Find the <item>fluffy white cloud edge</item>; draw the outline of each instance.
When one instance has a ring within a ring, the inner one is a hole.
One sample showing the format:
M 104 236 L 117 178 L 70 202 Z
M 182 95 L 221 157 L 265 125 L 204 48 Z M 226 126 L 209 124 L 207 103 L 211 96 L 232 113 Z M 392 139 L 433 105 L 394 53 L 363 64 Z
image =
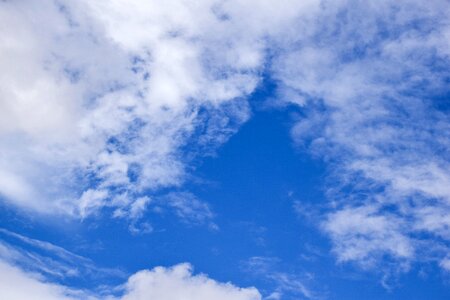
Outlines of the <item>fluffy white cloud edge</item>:
M 125 284 L 117 287 L 113 287 L 109 290 L 121 291 L 122 296 L 116 296 L 106 293 L 99 295 L 92 291 L 78 290 L 57 284 L 48 282 L 40 274 L 27 272 L 0 259 L 0 295 L 2 299 L 26 300 L 30 299 L 41 300 L 79 300 L 83 299 L 138 300 L 150 299 L 165 300 L 177 300 L 181 299 L 190 300 L 261 300 L 261 294 L 254 288 L 240 288 L 230 283 L 220 283 L 201 274 L 197 275 L 193 274 L 191 265 L 186 263 L 167 268 L 163 267 L 157 267 L 151 270 L 140 271 L 131 276 Z

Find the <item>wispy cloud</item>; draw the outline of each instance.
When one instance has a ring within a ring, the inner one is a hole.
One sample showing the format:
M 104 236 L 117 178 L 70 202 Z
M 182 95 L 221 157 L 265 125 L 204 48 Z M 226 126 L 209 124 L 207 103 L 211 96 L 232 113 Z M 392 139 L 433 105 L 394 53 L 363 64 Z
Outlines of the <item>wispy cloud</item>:
M 254 288 L 240 288 L 228 283 L 220 283 L 202 274 L 194 275 L 192 265 L 185 263 L 168 268 L 162 267 L 157 267 L 151 270 L 142 270 L 130 276 L 125 283 L 115 286 L 105 287 L 98 283 L 92 289 L 79 289 L 62 284 L 65 277 L 79 277 L 95 279 L 97 283 L 99 278 L 110 277 L 115 277 L 122 280 L 127 277 L 124 273 L 118 270 L 101 268 L 88 259 L 48 242 L 30 238 L 4 229 L 0 229 L 1 234 L 14 240 L 25 243 L 28 247 L 22 247 L 17 243 L 0 240 L 0 279 L 1 296 L 10 299 L 126 299 L 132 300 L 145 298 L 154 299 L 178 299 L 181 295 L 187 299 L 198 300 L 220 299 L 245 300 L 262 300 L 259 292 Z
M 86 299 L 95 299 L 85 292 L 71 290 L 66 287 L 46 282 L 40 278 L 38 274 L 27 273 L 20 269 L 4 262 L 0 259 L 0 285 L 2 292 L 2 297 L 9 299 L 29 299 L 31 298 L 39 300 L 70 300 L 83 298 Z
M 254 256 L 243 263 L 243 267 L 248 273 L 262 278 L 270 282 L 275 286 L 275 290 L 268 295 L 265 299 L 291 299 L 293 296 L 296 299 L 319 299 L 324 298 L 318 292 L 314 291 L 308 286 L 311 282 L 310 274 L 302 274 L 280 271 L 280 259 L 273 257 Z
M 191 193 L 187 192 L 173 192 L 161 198 L 161 203 L 166 206 L 172 209 L 175 213 L 183 222 L 194 225 L 199 225 L 206 224 L 213 228 L 218 229 L 217 225 L 213 223 L 214 214 L 209 204 L 199 199 Z
M 331 236 L 338 259 L 342 261 L 356 261 L 366 266 L 388 255 L 399 262 L 399 268 L 406 262 L 411 262 L 425 258 L 440 261 L 448 251 L 435 251 L 448 243 L 448 217 L 450 210 L 450 157 L 447 150 L 450 144 L 448 109 L 440 99 L 448 97 L 449 53 L 448 35 L 450 31 L 448 23 L 448 4 L 444 1 L 432 1 L 426 4 L 420 1 L 380 1 L 375 5 L 354 1 L 324 2 L 323 10 L 308 21 L 304 34 L 292 34 L 286 48 L 273 65 L 274 77 L 280 82 L 279 93 L 281 100 L 301 106 L 304 114 L 292 130 L 292 136 L 298 144 L 329 163 L 330 174 L 327 193 L 330 200 L 330 209 L 322 228 Z
M 73 277 L 106 278 L 113 277 L 122 278 L 126 276 L 124 272 L 118 269 L 103 268 L 96 265 L 89 259 L 71 252 L 61 247 L 45 241 L 30 238 L 26 236 L 0 228 L 1 237 L 0 238 L 0 259 L 14 266 L 18 266 L 26 270 L 42 274 L 54 279 L 63 279 Z

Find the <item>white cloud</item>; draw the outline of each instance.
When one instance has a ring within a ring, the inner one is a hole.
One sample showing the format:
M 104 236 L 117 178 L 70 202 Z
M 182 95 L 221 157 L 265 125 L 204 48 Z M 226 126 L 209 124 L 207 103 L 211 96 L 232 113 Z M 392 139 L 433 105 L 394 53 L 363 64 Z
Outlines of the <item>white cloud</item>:
M 123 272 L 117 269 L 103 268 L 96 266 L 91 260 L 71 252 L 63 248 L 45 241 L 34 239 L 0 228 L 0 260 L 12 266 L 20 267 L 28 271 L 37 273 L 44 275 L 48 278 L 57 279 L 63 279 L 69 277 L 98 278 L 113 277 L 124 278 L 125 276 Z M 7 236 L 7 239 L 2 238 Z
M 81 299 L 82 297 L 73 297 L 74 292 L 64 287 L 58 285 L 45 282 L 36 274 L 27 273 L 19 269 L 0 260 L 0 294 L 2 298 L 7 299 L 24 300 L 28 299 L 45 300 L 58 300 Z M 85 294 L 84 299 L 89 299 Z
M 378 212 L 376 208 L 365 206 L 362 207 L 343 209 L 329 215 L 328 220 L 325 224 L 325 229 L 331 236 L 332 240 L 338 242 L 335 249 L 340 261 L 350 261 L 354 260 L 359 261 L 364 267 L 373 267 L 376 262 L 375 260 L 386 253 L 399 258 L 410 259 L 414 257 L 414 246 L 406 234 L 407 230 L 403 228 L 402 220 L 395 217 L 387 213 L 383 214 Z
M 165 187 L 182 185 L 186 178 L 186 165 L 194 153 L 185 154 L 181 149 L 187 145 L 207 154 L 224 141 L 249 117 L 248 105 L 243 99 L 253 91 L 259 82 L 264 67 L 268 40 L 288 29 L 291 20 L 318 7 L 318 1 L 284 1 L 276 5 L 270 1 L 229 1 L 225 2 L 209 0 L 195 2 L 189 1 L 83 1 L 73 2 L 45 0 L 39 3 L 1 1 L 2 44 L 0 48 L 1 58 L 0 112 L 0 194 L 11 204 L 43 213 L 62 213 L 85 217 L 108 205 L 121 209 L 113 198 L 122 191 L 132 202 L 143 193 Z M 113 197 L 106 193 L 110 188 L 116 191 Z
M 73 289 L 57 284 L 48 282 L 40 274 L 26 272 L 15 266 L 0 260 L 0 296 L 5 299 L 23 300 L 28 299 L 43 299 L 47 300 L 56 299 L 111 299 L 132 300 L 147 299 L 170 300 L 178 300 L 182 298 L 188 300 L 208 300 L 213 299 L 222 300 L 261 300 L 261 296 L 255 288 L 240 288 L 228 283 L 221 283 L 211 279 L 204 275 L 192 275 L 192 267 L 188 264 L 181 264 L 169 268 L 159 267 L 149 270 L 140 271 L 131 276 L 123 286 L 112 287 L 109 291 L 116 290 L 123 290 L 123 295 L 119 297 L 108 294 L 97 295 L 93 292 Z
M 450 259 L 448 258 L 443 259 L 440 263 L 440 266 L 447 271 L 450 271 Z
M 96 266 L 88 259 L 73 253 L 59 246 L 43 241 L 30 238 L 1 228 L 0 233 L 12 239 L 8 242 L 2 238 L 0 242 L 0 298 L 17 300 L 24 299 L 99 299 L 134 300 L 143 299 L 176 300 L 182 299 L 193 300 L 225 299 L 230 300 L 261 300 L 261 296 L 256 288 L 241 288 L 229 283 L 223 283 L 210 279 L 206 274 L 193 274 L 193 267 L 187 263 L 180 264 L 170 267 L 156 267 L 150 270 L 142 270 L 132 275 L 122 284 L 115 286 L 106 286 L 101 283 L 104 278 L 113 278 L 122 280 L 127 277 L 121 271 L 114 269 L 106 269 Z M 69 277 L 79 277 L 85 279 L 95 279 L 94 287 L 89 290 L 70 287 L 58 282 Z M 22 243 L 13 243 L 15 239 Z M 25 243 L 27 248 L 20 244 Z M 58 280 L 53 282 L 49 279 Z
M 165 196 L 161 201 L 174 210 L 175 214 L 183 221 L 189 224 L 209 224 L 213 228 L 218 228 L 212 221 L 214 214 L 211 209 L 208 203 L 202 201 L 192 194 L 187 192 L 172 192 Z
M 448 33 L 448 4 L 444 1 L 432 1 L 426 4 L 420 1 L 379 1 L 373 5 L 356 1 L 324 1 L 322 10 L 305 25 L 309 31 L 302 35 L 292 35 L 286 42 L 286 46 L 273 65 L 274 77 L 281 83 L 279 93 L 283 101 L 300 105 L 305 113 L 292 130 L 293 139 L 330 163 L 330 175 L 328 195 L 331 201 L 330 210 L 323 227 L 332 239 L 337 257 L 342 261 L 355 261 L 364 265 L 372 265 L 387 254 L 397 261 L 433 260 L 438 262 L 447 252 L 440 241 L 440 237 L 448 242 L 447 222 L 450 206 L 450 158 L 446 150 L 450 145 L 448 108 L 438 109 L 440 98 L 448 96 L 448 69 L 450 58 L 448 54 L 449 40 L 444 38 Z
M 278 258 L 256 256 L 251 258 L 244 263 L 244 267 L 247 272 L 263 278 L 268 281 L 274 284 L 276 290 L 263 299 L 284 299 L 283 297 L 287 295 L 294 296 L 298 299 L 320 299 L 319 294 L 314 291 L 308 286 L 311 282 L 309 276 L 299 274 L 280 271 L 278 265 L 280 261 Z
M 126 291 L 124 296 L 120 299 L 127 300 L 150 299 L 173 300 L 177 300 L 182 298 L 188 300 L 207 300 L 211 299 L 222 300 L 260 300 L 261 296 L 257 290 L 253 288 L 238 288 L 229 283 L 220 283 L 213 280 L 204 275 L 192 275 L 192 267 L 188 264 L 182 264 L 169 268 L 158 267 L 152 270 L 146 271 L 141 271 L 131 276 L 125 286 Z
M 127 210 L 136 199 L 164 187 L 181 186 L 188 176 L 186 166 L 193 155 L 208 154 L 227 139 L 250 114 L 245 98 L 257 87 L 266 61 L 266 52 L 272 40 L 289 28 L 292 20 L 318 8 L 318 1 L 284 1 L 275 5 L 272 1 L 254 1 L 243 3 L 239 1 L 164 1 L 83 1 L 73 2 L 45 0 L 38 4 L 12 1 L 1 1 L 1 23 L 3 43 L 0 47 L 2 71 L 0 89 L 0 150 L 0 193 L 5 200 L 14 205 L 41 213 L 64 214 L 86 217 L 105 207 Z M 186 145 L 198 152 L 185 154 Z M 107 192 L 113 188 L 114 195 Z
M 420 244 L 415 238 L 422 233 L 448 240 L 448 217 L 450 209 L 450 160 L 446 150 L 450 145 L 448 109 L 438 110 L 433 98 L 448 95 L 449 34 L 448 7 L 446 0 L 418 1 L 379 1 L 369 4 L 358 1 L 203 1 L 86 1 L 70 2 L 44 0 L 37 2 L 0 1 L 0 68 L 0 193 L 5 200 L 17 206 L 42 213 L 61 213 L 84 217 L 111 206 L 116 216 L 140 217 L 148 202 L 144 196 L 164 187 L 180 187 L 186 179 L 191 153 L 186 154 L 182 148 L 187 145 L 204 155 L 224 142 L 250 114 L 244 99 L 255 89 L 265 68 L 279 84 L 278 94 L 282 101 L 301 105 L 307 115 L 292 130 L 294 139 L 331 163 L 337 184 L 329 192 L 335 205 L 322 227 L 330 233 L 339 259 L 357 261 L 376 253 L 387 253 L 399 259 L 414 259 Z M 352 231 L 356 224 L 341 218 L 352 214 L 367 225 Z M 182 215 L 189 211 L 178 201 L 175 206 Z M 206 209 L 193 200 L 193 211 Z M 343 192 L 348 185 L 357 192 L 350 194 Z M 445 254 L 439 253 L 438 262 Z
M 201 141 L 210 149 L 226 140 L 239 124 L 249 117 L 241 98 L 249 94 L 258 84 L 264 53 L 260 42 L 261 36 L 236 34 L 241 28 L 240 19 L 223 20 L 217 16 L 218 4 L 213 1 L 202 1 L 195 5 L 191 2 L 167 1 L 163 4 L 155 1 L 82 1 L 75 3 L 44 1 L 38 4 L 9 1 L 2 1 L 1 8 L 2 45 L 0 49 L 2 70 L 0 92 L 0 147 L 2 154 L 0 161 L 0 193 L 12 204 L 44 213 L 64 213 L 86 216 L 106 206 L 116 206 L 107 191 L 111 188 L 125 192 L 132 202 L 144 191 L 183 184 L 186 175 L 185 164 L 188 160 L 180 150 L 184 145 Z M 202 124 L 200 111 L 211 112 L 214 123 Z M 204 134 L 195 131 L 200 125 Z
M 82 257 L 77 255 L 70 252 L 63 248 L 44 241 L 33 239 L 5 229 L 0 228 L 0 233 L 5 235 L 16 239 L 33 247 L 41 249 L 53 253 L 62 259 L 71 260 L 86 260 Z

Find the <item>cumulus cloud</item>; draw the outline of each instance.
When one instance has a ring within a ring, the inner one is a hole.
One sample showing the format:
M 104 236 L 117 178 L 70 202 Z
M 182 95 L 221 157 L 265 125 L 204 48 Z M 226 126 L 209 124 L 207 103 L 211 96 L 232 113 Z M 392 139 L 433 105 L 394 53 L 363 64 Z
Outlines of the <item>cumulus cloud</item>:
M 227 300 L 231 299 L 242 300 L 260 300 L 261 296 L 257 290 L 253 288 L 238 288 L 229 283 L 219 283 L 211 279 L 204 275 L 192 275 L 192 267 L 188 264 L 181 264 L 170 268 L 158 267 L 149 271 L 141 271 L 131 276 L 125 286 L 126 291 L 124 296 L 119 299 L 126 300 L 150 299 L 173 300 L 182 299 L 191 300 L 199 300 L 208 299 Z
M 255 288 L 240 288 L 228 283 L 221 283 L 209 278 L 205 275 L 192 275 L 192 267 L 188 264 L 180 264 L 170 268 L 158 267 L 151 270 L 143 270 L 131 276 L 123 286 L 114 287 L 110 290 L 123 290 L 122 295 L 118 297 L 110 294 L 100 294 L 89 291 L 72 289 L 62 285 L 48 282 L 40 274 L 26 272 L 15 266 L 0 260 L 0 294 L 3 298 L 19 300 L 31 299 L 91 299 L 132 300 L 147 299 L 170 300 L 178 300 L 182 298 L 188 300 L 207 300 L 211 299 L 224 300 L 262 300 L 261 296 Z
M 0 280 L 0 298 L 9 299 L 91 299 L 134 300 L 143 299 L 176 300 L 180 299 L 193 300 L 225 299 L 234 300 L 261 300 L 261 296 L 256 288 L 241 288 L 229 283 L 224 283 L 216 281 L 203 274 L 194 274 L 192 265 L 185 263 L 169 267 L 156 267 L 150 270 L 142 270 L 130 276 L 117 269 L 105 269 L 97 266 L 90 260 L 49 242 L 35 239 L 0 228 Z M 91 278 L 96 280 L 91 289 L 80 289 L 63 284 L 66 278 Z M 125 283 L 115 286 L 106 286 L 98 279 L 111 278 L 122 280 L 128 277 Z M 9 238 L 8 242 L 4 237 Z

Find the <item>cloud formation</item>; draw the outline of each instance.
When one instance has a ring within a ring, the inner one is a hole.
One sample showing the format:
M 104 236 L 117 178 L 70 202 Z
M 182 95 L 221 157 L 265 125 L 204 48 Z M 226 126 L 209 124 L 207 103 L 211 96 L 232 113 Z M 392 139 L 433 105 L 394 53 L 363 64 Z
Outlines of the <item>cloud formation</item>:
M 68 299 L 87 299 L 134 300 L 147 299 L 170 300 L 178 300 L 182 298 L 188 300 L 208 300 L 212 299 L 223 300 L 262 300 L 261 296 L 255 288 L 239 288 L 229 283 L 221 283 L 211 279 L 204 275 L 192 275 L 192 267 L 188 264 L 181 264 L 169 268 L 159 267 L 149 270 L 140 271 L 130 277 L 123 286 L 113 287 L 108 291 L 121 290 L 122 295 L 118 297 L 110 294 L 97 294 L 90 291 L 71 289 L 61 285 L 48 282 L 39 274 L 26 272 L 15 266 L 0 260 L 0 285 L 2 297 L 8 299 L 23 300 L 32 298 L 37 300 Z
M 126 300 L 150 299 L 173 300 L 182 299 L 191 300 L 205 300 L 209 299 L 226 300 L 260 300 L 261 296 L 257 290 L 253 288 L 245 288 L 247 289 L 238 288 L 228 283 L 227 284 L 219 283 L 203 275 L 192 275 L 192 267 L 188 264 L 181 264 L 170 268 L 158 267 L 149 271 L 141 271 L 131 276 L 125 286 L 126 291 L 124 296 L 119 299 Z
M 264 299 L 284 299 L 290 295 L 295 297 L 295 299 L 321 299 L 323 297 L 311 289 L 308 285 L 309 278 L 306 276 L 298 274 L 284 272 L 280 271 L 278 266 L 280 259 L 272 257 L 263 257 L 260 256 L 256 257 L 252 257 L 243 264 L 244 269 L 249 273 L 260 277 L 274 284 L 274 291 Z
M 150 270 L 141 270 L 130 276 L 117 269 L 105 269 L 97 266 L 89 259 L 73 253 L 61 247 L 45 241 L 34 239 L 0 228 L 0 280 L 0 293 L 3 298 L 16 300 L 25 299 L 98 299 L 123 300 L 155 299 L 162 300 L 178 300 L 182 298 L 188 300 L 228 299 L 233 300 L 262 300 L 261 296 L 256 288 L 241 288 L 229 283 L 224 283 L 214 280 L 203 274 L 194 274 L 192 265 L 184 263 L 168 267 L 156 267 Z M 78 278 L 89 279 L 94 282 L 89 289 L 70 287 L 64 283 L 66 278 Z M 104 285 L 102 280 L 106 278 L 113 278 L 122 281 L 127 278 L 125 283 L 114 286 Z
M 448 218 L 450 211 L 450 158 L 448 150 L 450 145 L 448 105 L 444 104 L 448 96 L 449 37 L 448 4 L 444 1 L 433 1 L 425 3 L 418 1 L 378 1 L 375 5 L 356 1 L 324 2 L 324 9 L 306 26 L 308 33 L 291 37 L 297 42 L 290 44 L 273 65 L 274 75 L 280 83 L 279 96 L 283 101 L 301 106 L 303 115 L 291 131 L 298 145 L 329 163 L 330 176 L 327 194 L 332 203 L 322 227 L 330 236 L 334 244 L 334 251 L 340 261 L 354 261 L 366 266 L 386 256 L 398 261 L 410 262 L 419 259 L 438 261 L 444 259 L 448 252 Z
M 108 1 L 68 3 L 64 1 L 45 1 L 38 3 L 2 1 L 0 21 L 2 29 L 1 66 L 6 72 L 2 72 L 0 122 L 0 146 L 2 153 L 0 164 L 0 192 L 7 201 L 20 207 L 47 213 L 66 213 L 85 217 L 106 206 L 128 209 L 142 193 L 183 183 L 187 173 L 186 164 L 195 153 L 187 153 L 182 148 L 188 145 L 202 152 L 209 151 L 226 140 L 236 127 L 248 118 L 247 104 L 243 100 L 258 84 L 263 52 L 257 36 L 239 34 L 239 19 L 229 20 L 220 13 L 221 9 L 215 1 L 201 1 L 196 6 L 188 1 L 167 1 L 163 4 L 155 1 Z
M 41 280 L 37 274 L 32 274 L 26 273 L 19 269 L 3 262 L 0 259 L 0 287 L 2 292 L 2 296 L 6 299 L 12 299 L 23 300 L 32 298 L 38 300 L 60 300 L 78 299 L 73 297 L 69 294 L 73 294 L 71 291 L 61 286 L 55 284 L 47 283 Z
M 116 217 L 139 218 L 152 200 L 152 193 L 168 187 L 179 187 L 187 180 L 191 167 L 189 163 L 195 156 L 208 154 L 225 141 L 251 115 L 245 98 L 255 90 L 264 72 L 277 84 L 277 101 L 301 107 L 301 115 L 291 132 L 296 143 L 330 164 L 329 209 L 320 227 L 331 237 L 338 261 L 374 262 L 385 254 L 398 261 L 431 260 L 448 270 L 450 198 L 450 130 L 448 96 L 450 42 L 449 7 L 445 0 L 419 1 L 414 0 L 365 2 L 354 0 L 324 1 L 187 1 L 82 1 L 72 2 L 43 0 L 38 3 L 23 1 L 0 1 L 0 65 L 4 71 L 0 75 L 0 193 L 7 203 L 33 211 L 87 217 L 108 206 Z M 198 201 L 185 201 L 172 195 L 167 200 L 182 218 L 203 222 L 213 216 L 208 206 Z M 181 267 L 180 272 L 190 278 L 188 268 Z

